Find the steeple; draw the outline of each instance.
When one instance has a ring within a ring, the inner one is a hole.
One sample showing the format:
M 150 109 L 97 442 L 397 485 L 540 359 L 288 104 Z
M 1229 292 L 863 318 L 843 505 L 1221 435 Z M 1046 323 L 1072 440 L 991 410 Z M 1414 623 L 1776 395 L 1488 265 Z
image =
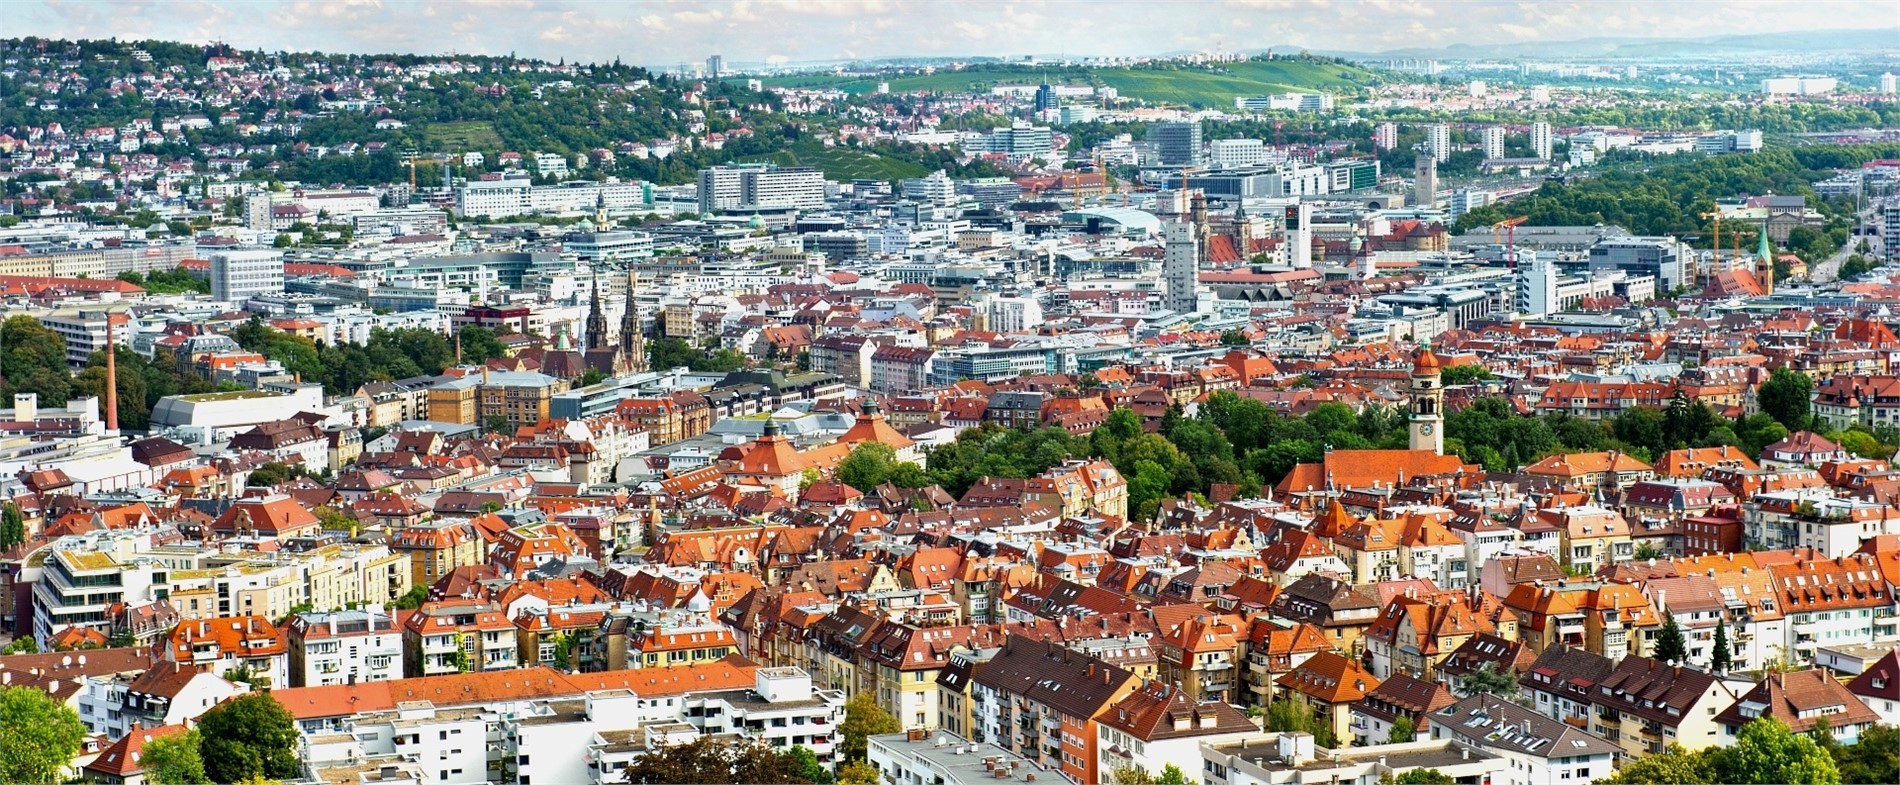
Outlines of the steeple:
M 645 348 L 639 306 L 634 300 L 630 287 L 626 301 L 626 306 L 620 328 L 620 337 L 619 349 L 621 362 L 626 373 L 638 373 L 646 371 L 648 367 L 648 360 Z
M 592 293 L 589 312 L 586 318 L 584 335 L 586 348 L 590 350 L 606 348 L 608 346 L 606 321 L 600 305 L 600 281 L 597 269 L 592 273 Z
M 1767 233 L 1767 227 L 1764 223 L 1760 235 L 1760 241 L 1757 252 L 1758 257 L 1757 272 L 1765 294 L 1772 295 L 1774 288 L 1774 251 Z

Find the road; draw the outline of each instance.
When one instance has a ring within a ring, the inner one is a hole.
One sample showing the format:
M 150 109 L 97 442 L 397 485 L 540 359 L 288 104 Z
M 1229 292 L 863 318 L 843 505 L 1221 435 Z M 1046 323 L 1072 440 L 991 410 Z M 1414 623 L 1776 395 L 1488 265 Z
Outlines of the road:
M 1865 238 L 1857 235 L 1850 237 L 1840 250 L 1828 258 L 1817 263 L 1809 269 L 1809 281 L 1818 284 L 1827 283 L 1836 280 L 1841 266 L 1849 256 L 1855 253 L 1862 239 L 1868 239 L 1874 247 L 1870 258 L 1879 253 L 1878 245 L 1882 238 Z M 1870 206 L 1859 213 L 1856 228 L 1876 225 L 1881 214 L 1878 206 Z

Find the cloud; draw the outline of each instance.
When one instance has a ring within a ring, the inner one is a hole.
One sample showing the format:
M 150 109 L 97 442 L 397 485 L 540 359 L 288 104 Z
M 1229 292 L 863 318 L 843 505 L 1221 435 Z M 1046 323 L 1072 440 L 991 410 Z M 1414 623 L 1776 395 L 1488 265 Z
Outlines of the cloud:
M 604 3 L 597 0 L 246 0 L 241 4 L 195 0 L 12 0 L 6 4 L 7 34 L 76 38 L 167 39 L 198 43 L 221 39 L 237 47 L 367 53 L 514 52 L 523 56 L 668 65 L 721 53 L 731 65 L 914 55 L 1020 56 L 1025 54 L 1146 55 L 1201 48 L 1252 49 L 1301 47 L 1362 51 L 1454 44 L 1574 39 L 1598 35 L 1667 36 L 1713 34 L 1709 19 L 1729 19 L 1731 28 L 1767 32 L 1826 28 L 1866 17 L 1867 0 L 1806 0 L 1797 12 L 1755 0 L 1590 0 L 1173 0 L 1163 3 L 1100 3 L 1064 0 L 651 0 L 635 3 Z

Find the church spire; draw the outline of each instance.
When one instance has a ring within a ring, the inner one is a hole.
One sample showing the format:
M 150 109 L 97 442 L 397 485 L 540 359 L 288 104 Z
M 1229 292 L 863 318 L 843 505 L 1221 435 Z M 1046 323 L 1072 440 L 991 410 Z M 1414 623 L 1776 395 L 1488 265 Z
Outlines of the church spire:
M 600 305 L 600 284 L 597 268 L 592 272 L 592 292 L 589 312 L 585 324 L 585 347 L 590 350 L 608 347 L 606 322 Z

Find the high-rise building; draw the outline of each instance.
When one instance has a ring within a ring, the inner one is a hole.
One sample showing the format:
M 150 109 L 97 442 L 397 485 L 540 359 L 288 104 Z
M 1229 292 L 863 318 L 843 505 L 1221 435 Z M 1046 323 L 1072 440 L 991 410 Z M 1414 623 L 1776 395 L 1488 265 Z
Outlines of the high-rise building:
M 721 55 L 714 54 L 708 57 L 706 63 L 707 77 L 715 79 L 719 78 L 723 71 L 723 59 Z
M 1879 82 L 1879 92 L 1883 94 L 1893 94 L 1900 93 L 1900 77 L 1890 72 L 1881 74 Z
M 1488 85 L 1486 81 L 1482 80 L 1474 80 L 1469 83 L 1468 88 L 1469 95 L 1474 98 L 1484 98 L 1488 93 Z
M 1037 113 L 1056 108 L 1059 104 L 1053 87 L 1047 83 L 1042 83 L 1038 88 L 1035 94 L 1035 101 L 1034 108 Z
M 1504 157 L 1506 132 L 1504 128 L 1495 126 L 1484 128 L 1481 132 L 1482 149 L 1485 159 L 1500 159 Z
M 1309 269 L 1313 266 L 1312 255 L 1312 235 L 1310 209 L 1308 204 L 1302 202 L 1286 206 L 1283 211 L 1282 222 L 1287 250 L 1286 258 L 1288 263 L 1297 269 Z
M 1437 189 L 1436 178 L 1436 158 L 1428 152 L 1417 156 L 1415 164 L 1415 185 L 1413 201 L 1414 206 L 1430 208 L 1435 206 Z
M 211 292 L 214 299 L 231 302 L 240 302 L 261 294 L 281 294 L 284 290 L 284 267 L 281 251 L 268 249 L 222 251 L 209 256 Z
M 1530 132 L 1530 142 L 1534 155 L 1539 158 L 1547 160 L 1552 157 L 1553 149 L 1553 140 L 1552 127 L 1550 123 L 1540 121 L 1531 123 Z
M 1396 123 L 1387 122 L 1378 124 L 1375 128 L 1374 137 L 1374 142 L 1377 149 L 1387 150 L 1396 148 L 1398 136 Z
M 1163 122 L 1152 124 L 1146 137 L 1155 144 L 1162 165 L 1173 166 L 1198 166 L 1202 160 L 1202 128 L 1198 121 L 1182 122 Z
M 1181 314 L 1190 314 L 1198 309 L 1198 278 L 1200 254 L 1200 244 L 1195 225 L 1184 221 L 1165 224 L 1165 244 L 1163 268 L 1164 302 L 1168 309 Z
M 1449 125 L 1441 123 L 1428 126 L 1426 144 L 1428 150 L 1436 162 L 1444 162 L 1448 159 L 1451 152 L 1451 138 Z

